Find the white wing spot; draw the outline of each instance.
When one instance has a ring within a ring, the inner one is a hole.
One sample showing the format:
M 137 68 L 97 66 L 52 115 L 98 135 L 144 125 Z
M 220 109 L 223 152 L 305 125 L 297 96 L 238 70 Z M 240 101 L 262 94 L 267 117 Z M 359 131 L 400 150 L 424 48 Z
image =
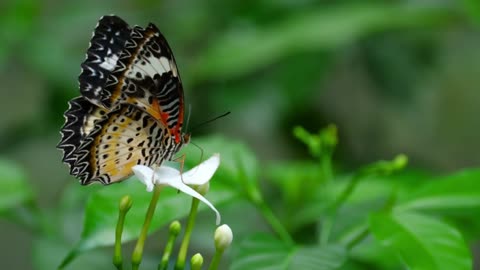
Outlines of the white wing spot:
M 109 57 L 105 57 L 104 60 L 99 66 L 104 69 L 111 71 L 113 71 L 113 70 L 115 67 L 119 58 L 116 54 L 114 54 Z
M 133 65 L 131 69 L 127 74 L 127 78 L 136 79 L 136 74 L 138 73 L 152 77 L 156 74 L 162 75 L 162 74 L 170 71 L 171 67 L 168 59 L 165 57 L 156 58 L 153 55 L 144 59 L 147 63 L 144 65 L 141 64 L 141 60 L 136 64 Z

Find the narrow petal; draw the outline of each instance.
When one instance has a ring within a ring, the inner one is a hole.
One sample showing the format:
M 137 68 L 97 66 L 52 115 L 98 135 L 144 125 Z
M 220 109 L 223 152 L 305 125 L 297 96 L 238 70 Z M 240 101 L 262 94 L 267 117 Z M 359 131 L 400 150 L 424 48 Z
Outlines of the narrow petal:
M 202 185 L 209 181 L 213 176 L 213 175 L 219 166 L 220 162 L 220 154 L 214 154 L 213 156 L 186 172 L 182 174 L 182 178 L 184 183 L 192 185 Z
M 146 166 L 142 165 L 136 165 L 132 167 L 132 169 L 134 173 L 140 181 L 141 182 L 146 185 L 146 188 L 148 192 L 149 192 L 153 191 L 154 183 L 152 182 L 154 171 L 150 168 Z
M 179 176 L 177 180 L 173 178 L 161 180 L 157 180 L 157 184 L 161 184 L 165 185 L 166 184 L 179 190 L 189 195 L 198 199 L 204 203 L 212 209 L 216 214 L 216 225 L 220 224 L 221 218 L 220 214 L 216 208 L 204 197 L 196 191 L 190 187 L 186 185 L 181 181 L 180 177 Z

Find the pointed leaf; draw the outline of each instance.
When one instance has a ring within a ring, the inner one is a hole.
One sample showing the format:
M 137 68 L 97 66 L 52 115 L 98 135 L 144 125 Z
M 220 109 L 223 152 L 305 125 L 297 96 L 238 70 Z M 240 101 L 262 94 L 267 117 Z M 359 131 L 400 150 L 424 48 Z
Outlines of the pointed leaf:
M 409 269 L 428 270 L 472 269 L 472 259 L 468 248 L 461 234 L 454 228 L 449 225 L 431 217 L 419 214 L 406 212 L 397 212 L 389 214 L 375 214 L 370 217 L 370 228 L 376 239 L 399 255 L 403 262 L 407 265 Z
M 467 170 L 447 176 L 434 178 L 422 187 L 420 187 L 417 191 L 410 194 L 399 203 L 396 210 L 413 210 L 432 211 L 457 215 L 461 214 L 478 216 L 480 209 L 480 170 L 476 169 L 474 170 Z
M 270 235 L 263 235 L 259 234 L 250 237 L 246 239 L 241 243 L 239 253 L 234 258 L 231 268 L 232 270 L 249 269 L 265 270 L 298 269 L 316 269 L 323 270 L 340 269 L 346 259 L 346 252 L 344 248 L 340 246 L 325 246 L 291 247 Z

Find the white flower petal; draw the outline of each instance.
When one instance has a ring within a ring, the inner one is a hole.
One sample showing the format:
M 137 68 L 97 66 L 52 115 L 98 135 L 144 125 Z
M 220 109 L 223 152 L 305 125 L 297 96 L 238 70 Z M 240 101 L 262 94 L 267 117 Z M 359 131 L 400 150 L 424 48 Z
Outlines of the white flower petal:
M 180 176 L 180 171 L 174 168 L 165 166 L 160 166 L 162 167 L 157 168 L 155 172 L 156 178 L 162 179 L 167 178 L 181 177 Z
M 182 178 L 184 183 L 192 185 L 202 185 L 209 181 L 219 166 L 220 162 L 220 154 L 214 154 L 213 156 L 186 172 L 182 174 Z
M 154 172 L 151 168 L 143 165 L 136 165 L 132 167 L 132 169 L 134 173 L 140 181 L 141 182 L 146 185 L 146 188 L 148 192 L 154 191 L 153 190 L 154 184 L 152 181 L 152 179 Z
M 204 203 L 212 209 L 216 214 L 216 225 L 220 224 L 221 218 L 220 214 L 216 208 L 204 197 L 196 191 L 182 182 L 181 181 L 177 181 L 177 179 L 169 179 L 167 180 L 162 181 L 161 180 L 162 184 L 167 184 L 189 195 L 198 199 Z

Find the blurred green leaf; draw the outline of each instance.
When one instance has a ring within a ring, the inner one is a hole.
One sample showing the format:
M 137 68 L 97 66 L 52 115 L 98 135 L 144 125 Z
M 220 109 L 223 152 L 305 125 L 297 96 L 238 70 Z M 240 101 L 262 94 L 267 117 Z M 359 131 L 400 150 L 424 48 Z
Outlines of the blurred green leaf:
M 439 213 L 446 213 L 456 215 L 471 215 L 473 210 L 480 210 L 480 170 L 474 169 L 460 172 L 447 176 L 434 178 L 418 189 L 410 194 L 400 202 L 396 208 L 398 210 L 416 210 L 433 211 Z
M 196 75 L 196 80 L 203 80 L 236 77 L 268 65 L 287 55 L 303 51 L 312 51 L 334 49 L 352 42 L 359 38 L 375 32 L 397 29 L 417 28 L 451 22 L 455 14 L 451 9 L 435 7 L 414 7 L 407 5 L 364 4 L 360 5 L 354 4 L 341 7 L 331 7 L 312 10 L 271 25 L 254 29 L 231 30 L 230 34 L 213 41 L 211 47 L 197 59 L 196 65 L 191 68 L 195 71 L 188 73 Z
M 382 244 L 375 240 L 373 236 L 370 235 L 361 242 L 350 249 L 348 253 L 349 258 L 349 262 L 360 262 L 364 265 L 368 265 L 368 267 L 363 267 L 359 269 L 367 270 L 374 269 L 391 270 L 395 270 L 399 269 L 398 264 L 398 256 L 393 252 L 389 249 L 386 249 Z
M 10 1 L 7 3 L 2 3 L 2 8 L 0 11 L 0 23 L 2 27 L 0 30 L 0 38 L 2 41 L 0 47 L 0 68 L 4 63 L 4 61 L 11 50 L 18 50 L 16 46 L 18 42 L 26 40 L 33 31 L 38 14 L 40 5 L 39 2 L 32 0 L 18 0 L 16 1 Z
M 480 1 L 476 0 L 464 0 L 465 5 L 467 12 L 468 13 L 470 14 L 472 19 L 478 24 L 480 24 Z
M 281 189 L 283 198 L 282 201 L 289 207 L 297 209 L 297 205 L 302 205 L 312 197 L 317 192 L 316 188 L 324 182 L 319 164 L 311 161 L 291 161 L 289 162 L 276 162 L 269 165 L 265 171 L 268 177 L 277 187 Z
M 330 246 L 320 247 L 316 246 L 300 247 L 301 246 L 293 247 L 289 246 L 270 235 L 262 235 L 253 235 L 243 241 L 240 245 L 238 254 L 235 257 L 230 269 L 234 270 L 241 269 L 256 269 L 261 270 L 272 269 L 317 269 L 321 270 L 338 269 L 343 265 L 346 259 L 346 252 L 344 248 L 340 246 Z
M 56 240 L 44 238 L 40 238 L 33 241 L 32 254 L 32 259 L 33 268 L 37 270 L 53 269 L 57 269 L 59 263 L 62 255 L 64 255 L 68 250 L 70 248 L 68 244 L 63 243 Z M 96 251 L 80 259 L 69 265 L 68 270 L 97 269 L 114 269 L 111 260 L 111 254 L 108 252 L 102 252 Z
M 410 269 L 429 270 L 472 269 L 472 260 L 470 252 L 460 233 L 453 227 L 434 218 L 419 214 L 408 212 L 396 212 L 388 214 L 373 214 L 370 218 L 370 228 L 375 237 L 384 245 L 397 253 L 408 267 Z
M 27 182 L 27 178 L 24 171 L 18 166 L 14 163 L 10 161 L 0 159 L 0 214 L 6 213 L 5 211 L 22 204 L 32 199 L 33 193 L 31 187 Z

